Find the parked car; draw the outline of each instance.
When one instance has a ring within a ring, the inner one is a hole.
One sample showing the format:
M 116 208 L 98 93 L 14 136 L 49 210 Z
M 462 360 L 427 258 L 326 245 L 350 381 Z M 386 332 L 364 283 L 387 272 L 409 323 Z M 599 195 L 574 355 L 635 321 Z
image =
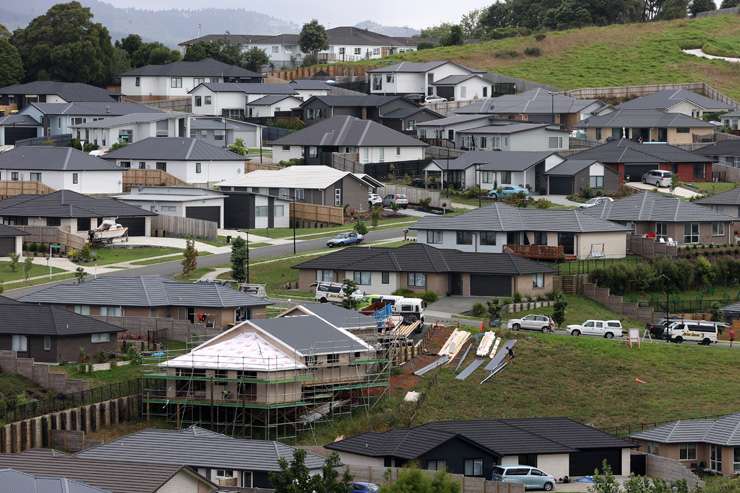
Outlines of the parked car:
M 582 324 L 568 325 L 567 328 L 568 333 L 573 336 L 588 335 L 596 335 L 610 339 L 616 337 L 621 337 L 623 334 L 623 328 L 621 322 L 618 320 L 588 320 Z
M 394 301 L 392 309 L 393 314 L 402 316 L 405 323 L 411 323 L 421 319 L 422 324 L 424 321 L 424 311 L 427 305 L 425 301 L 419 298 L 402 298 Z
M 399 207 L 404 209 L 408 207 L 409 203 L 407 196 L 404 194 L 387 194 L 383 199 L 383 207 L 392 207 L 394 204 Z
M 663 170 L 656 169 L 649 171 L 642 176 L 642 183 L 653 185 L 657 187 L 670 187 L 672 184 L 672 180 L 673 176 L 672 172 Z
M 431 103 L 446 102 L 447 100 L 446 98 L 434 95 L 429 95 L 425 96 L 424 101 L 426 103 Z
M 339 233 L 334 237 L 330 239 L 326 243 L 328 247 L 343 246 L 358 244 L 363 241 L 364 236 L 355 232 L 349 232 L 347 233 Z
M 578 204 L 578 208 L 589 208 L 600 205 L 606 202 L 613 202 L 613 198 L 605 196 L 600 196 L 598 197 L 594 197 L 579 205 Z
M 496 481 L 522 484 L 525 489 L 540 489 L 546 491 L 552 491 L 555 487 L 556 481 L 554 477 L 534 467 L 523 465 L 510 465 L 508 466 L 497 466 L 493 468 L 491 480 Z
M 344 289 L 345 285 L 343 283 L 333 282 L 316 282 L 315 296 L 315 300 L 321 303 L 331 302 L 336 303 L 342 303 L 344 300 Z M 365 294 L 362 290 L 357 290 L 352 293 L 351 298 L 358 302 L 365 298 Z
M 552 331 L 555 324 L 549 316 L 530 314 L 518 319 L 510 319 L 507 324 L 508 329 L 518 330 L 521 329 L 538 330 L 543 332 Z
M 375 193 L 369 193 L 368 198 L 368 203 L 371 208 L 378 205 L 382 205 L 383 203 L 383 198 L 379 195 Z
M 655 339 L 661 339 L 665 338 L 665 331 L 668 326 L 677 321 L 682 320 L 679 318 L 660 318 L 656 323 L 652 323 L 646 324 L 646 328 L 649 332 L 651 337 Z
M 368 482 L 352 482 L 351 493 L 376 493 L 379 491 L 379 487 L 377 484 Z
M 718 341 L 718 328 L 716 323 L 704 321 L 682 320 L 670 324 L 666 330 L 671 341 L 678 343 L 686 342 L 695 342 L 705 345 L 709 345 Z
M 524 194 L 525 196 L 529 196 L 529 190 L 524 187 L 513 185 L 506 185 L 488 192 L 488 197 L 494 199 L 502 198 L 511 196 L 519 194 Z

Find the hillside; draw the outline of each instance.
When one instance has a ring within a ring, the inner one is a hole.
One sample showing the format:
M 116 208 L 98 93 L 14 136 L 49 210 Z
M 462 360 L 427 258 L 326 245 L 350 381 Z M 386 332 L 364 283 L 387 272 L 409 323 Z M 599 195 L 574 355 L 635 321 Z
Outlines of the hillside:
M 740 99 L 740 64 L 708 60 L 684 54 L 681 48 L 702 48 L 709 53 L 725 56 L 740 56 L 740 16 L 725 15 L 691 20 L 686 19 L 649 23 L 592 27 L 547 33 L 543 40 L 537 41 L 534 36 L 510 38 L 469 45 L 437 48 L 395 56 L 381 62 L 385 64 L 403 60 L 418 61 L 449 59 L 478 68 L 490 70 L 547 84 L 563 89 L 617 85 L 705 81 L 734 99 Z M 523 51 L 528 47 L 540 48 L 541 56 L 526 56 Z M 379 65 L 377 61 L 359 63 Z

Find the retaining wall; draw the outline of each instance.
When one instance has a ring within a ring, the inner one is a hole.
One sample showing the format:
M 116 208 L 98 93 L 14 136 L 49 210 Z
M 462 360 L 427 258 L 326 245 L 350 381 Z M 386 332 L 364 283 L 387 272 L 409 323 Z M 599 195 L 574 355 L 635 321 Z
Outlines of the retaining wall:
M 635 303 L 625 302 L 622 296 L 615 295 L 611 295 L 609 288 L 602 288 L 591 282 L 584 282 L 582 291 L 583 295 L 605 306 L 611 310 L 634 320 L 638 320 L 647 323 L 654 321 L 655 313 L 652 307 L 642 307 Z
M 0 353 L 0 369 L 4 372 L 18 374 L 32 381 L 45 388 L 64 394 L 81 392 L 90 388 L 89 382 L 82 380 L 69 378 L 64 370 L 45 363 L 38 363 L 32 358 L 28 358 L 18 357 L 16 352 L 12 351 L 2 350 Z
M 646 475 L 650 477 L 663 479 L 668 482 L 683 480 L 687 482 L 689 491 L 694 491 L 697 487 L 704 488 L 704 482 L 695 474 L 679 461 L 674 459 L 651 454 L 647 454 L 646 461 Z

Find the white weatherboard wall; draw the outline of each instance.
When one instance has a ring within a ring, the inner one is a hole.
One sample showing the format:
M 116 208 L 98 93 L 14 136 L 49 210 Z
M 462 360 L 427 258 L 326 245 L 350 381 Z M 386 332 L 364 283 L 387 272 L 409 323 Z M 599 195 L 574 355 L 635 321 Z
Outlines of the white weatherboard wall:
M 290 97 L 271 105 L 247 105 L 247 117 L 274 117 L 276 110 L 277 112 L 284 111 L 288 111 L 299 107 L 302 102 L 303 101 L 296 97 Z
M 553 476 L 557 479 L 562 478 L 569 475 L 569 454 L 539 454 L 537 457 L 537 467 L 544 472 Z
M 477 99 L 490 96 L 491 84 L 477 77 L 475 77 L 455 85 L 454 96 L 456 100 L 464 100 Z M 486 93 L 484 96 L 484 87 L 486 89 Z
M 284 161 L 288 161 L 292 159 L 299 159 L 303 158 L 303 154 L 304 150 L 302 146 L 286 146 L 274 145 L 272 148 L 272 158 L 274 163 L 279 163 Z
M 0 180 L 12 180 L 12 173 L 18 172 L 18 181 L 31 181 L 30 173 L 40 173 L 41 177 L 40 182 L 56 190 L 66 189 L 85 194 L 98 194 L 121 193 L 122 189 L 122 170 L 100 171 L 45 171 L 23 170 L 8 170 L 0 169 Z M 75 183 L 74 175 L 77 175 L 77 183 Z
M 427 244 L 437 248 L 448 249 L 456 249 L 469 252 L 500 253 L 503 251 L 503 246 L 506 244 L 507 236 L 506 232 L 498 232 L 496 235 L 496 245 L 479 245 L 479 234 L 474 231 L 473 236 L 472 244 L 468 245 L 461 245 L 457 244 L 457 238 L 456 231 L 442 231 L 442 243 L 427 243 L 427 230 L 418 230 L 416 233 L 416 243 Z
M 207 491 L 203 486 L 201 482 L 194 477 L 184 471 L 180 471 L 171 478 L 163 485 L 156 490 L 156 493 L 202 493 L 203 491 Z
M 274 203 L 275 212 L 274 215 L 274 228 L 285 228 L 289 227 L 289 212 L 290 202 L 276 199 Z M 258 215 L 257 213 L 261 211 L 266 211 L 268 207 L 268 197 L 256 195 L 255 198 L 255 228 L 269 228 L 269 219 L 266 214 Z
M 223 80 L 221 77 L 199 77 L 185 76 L 181 77 L 182 82 L 181 87 L 172 88 L 172 78 L 169 76 L 139 76 L 140 85 L 136 87 L 136 76 L 125 76 L 121 78 L 121 93 L 125 96 L 158 96 L 167 97 L 180 96 L 178 97 L 188 96 L 188 91 L 205 81 L 217 83 Z
M 247 100 L 246 94 L 239 92 L 214 92 L 202 85 L 191 92 L 192 100 L 192 112 L 197 115 L 222 115 L 222 110 L 226 109 L 237 110 L 244 110 Z M 195 96 L 201 96 L 201 106 L 196 106 L 195 101 Z M 210 96 L 210 104 L 206 104 L 206 96 Z
M 466 75 L 470 72 L 449 62 L 436 68 L 426 73 L 376 73 L 370 74 L 370 85 L 371 93 L 400 94 L 418 93 L 423 94 L 427 94 L 428 83 L 427 74 L 433 74 L 433 81 L 438 81 L 450 75 Z M 372 79 L 376 77 L 382 77 L 382 83 L 380 89 L 376 89 Z M 392 79 L 389 83 L 387 75 L 392 75 Z M 432 86 L 432 94 L 436 94 L 434 86 Z
M 420 146 L 414 147 L 359 147 L 359 162 L 362 164 L 369 163 L 392 162 L 397 162 L 419 160 L 424 159 L 424 147 Z
M 118 159 L 115 163 L 120 166 L 122 162 L 130 162 L 132 168 L 140 168 L 140 164 L 144 163 L 145 169 L 156 169 L 158 161 L 166 163 L 166 172 L 190 184 L 206 184 L 217 183 L 226 180 L 232 180 L 242 176 L 244 169 L 244 161 L 186 161 L 124 160 Z M 197 173 L 197 163 L 201 164 L 201 172 Z
M 622 476 L 629 476 L 631 473 L 631 449 L 627 448 L 623 448 L 621 452 L 622 472 Z

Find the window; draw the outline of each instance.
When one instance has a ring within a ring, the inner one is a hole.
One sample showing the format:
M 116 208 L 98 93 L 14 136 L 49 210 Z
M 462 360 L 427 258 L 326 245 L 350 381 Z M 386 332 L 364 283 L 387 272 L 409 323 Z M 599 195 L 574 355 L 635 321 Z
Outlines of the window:
M 740 473 L 740 447 L 736 447 L 734 448 L 733 459 L 733 471 L 736 473 Z
M 537 273 L 533 275 L 533 280 L 532 287 L 535 288 L 544 288 L 545 282 L 544 277 L 544 273 Z
M 215 140 L 219 141 L 224 140 L 224 134 L 220 133 L 215 133 L 214 136 L 214 140 Z
M 699 237 L 700 239 L 699 230 L 699 223 L 686 223 L 684 226 L 684 243 L 690 244 L 691 243 L 699 243 Z
M 715 445 L 711 445 L 710 450 L 710 469 L 717 472 L 722 472 L 722 446 Z
M 676 130 L 677 133 L 680 133 L 685 134 L 690 132 L 690 129 L 686 127 L 678 127 Z
M 487 171 L 480 171 L 480 179 L 482 184 L 492 184 L 495 178 L 495 172 Z
M 41 173 L 37 172 L 31 172 L 30 175 L 30 181 L 35 181 L 40 182 L 41 180 Z
M 459 245 L 472 245 L 472 232 L 468 231 L 457 231 L 456 234 L 456 243 Z
M 61 226 L 61 218 L 59 217 L 47 217 L 46 220 L 46 225 L 49 226 L 55 227 L 57 226 Z
M 427 244 L 439 244 L 443 243 L 443 232 L 441 231 L 437 231 L 427 230 L 426 234 L 427 238 Z
M 139 162 L 138 165 L 138 169 L 146 169 L 146 163 L 144 162 Z
M 216 473 L 216 477 L 219 478 L 229 478 L 233 477 L 233 470 L 227 469 L 217 469 Z
M 304 189 L 295 189 L 295 193 L 294 191 L 295 196 L 295 200 L 304 200 L 305 194 L 305 193 Z
M 401 154 L 401 147 L 396 147 L 396 156 L 400 156 Z
M 309 149 L 309 157 L 312 158 L 316 158 L 318 154 L 318 147 L 314 146 L 310 146 Z
M 384 147 L 380 147 L 379 149 L 378 147 L 379 153 L 379 157 L 378 161 L 382 163 L 384 160 L 385 149 Z
M 119 306 L 100 306 L 100 315 L 105 316 L 109 316 L 122 317 L 122 308 Z
M 714 222 L 716 223 L 712 223 L 712 235 L 715 236 L 724 236 L 725 234 L 725 223 L 719 222 Z
M 480 245 L 496 246 L 496 232 L 488 231 L 483 231 L 479 233 L 480 241 Z
M 487 138 L 483 136 L 481 136 L 480 139 L 480 144 L 479 148 L 482 149 L 488 148 L 487 147 Z
M 500 173 L 501 184 L 511 184 L 512 180 L 512 176 L 510 171 L 504 171 Z
M 202 97 L 200 96 L 195 96 L 194 98 L 195 106 L 198 107 L 202 106 Z
M 13 171 L 15 172 L 11 172 L 11 180 L 14 181 L 19 181 L 19 172 L 17 172 Z
M 200 174 L 202 171 L 202 167 L 200 162 L 196 162 L 195 165 L 195 172 L 196 174 Z
M 327 364 L 338 364 L 339 362 L 339 355 L 337 354 L 328 354 L 327 357 Z
M 269 206 L 265 205 L 261 206 L 256 206 L 255 209 L 255 216 L 258 217 L 268 217 L 269 211 Z
M 23 335 L 12 335 L 12 351 L 19 352 L 24 352 L 28 351 L 28 341 L 27 336 Z
M 444 460 L 428 460 L 426 469 L 428 470 L 445 471 L 446 469 L 446 461 Z
M 354 50 L 354 55 L 361 55 L 361 48 L 359 47 L 355 47 Z
M 407 275 L 407 285 L 411 287 L 426 288 L 426 273 L 419 273 L 409 272 Z
M 288 151 L 290 150 L 290 146 L 288 145 L 283 145 L 282 148 L 283 151 Z
M 548 140 L 548 145 L 550 149 L 559 149 L 563 147 L 563 138 L 560 136 L 556 137 L 549 137 Z
M 212 98 L 210 95 L 206 95 L 205 97 L 204 95 L 204 104 L 206 105 L 210 105 L 212 102 Z
M 334 271 L 332 270 L 320 270 L 320 269 L 316 271 L 316 280 L 320 282 L 333 282 L 334 280 Z
M 79 182 L 79 174 L 77 173 L 73 173 L 72 176 L 72 180 L 73 184 L 78 184 Z
M 280 53 L 280 46 L 278 45 L 273 45 L 271 48 L 272 53 L 276 54 Z
M 195 77 L 197 78 L 193 78 L 193 85 L 194 87 L 199 85 L 203 83 L 205 83 L 205 78 L 199 78 Z
M 380 55 L 380 48 L 373 48 L 373 55 L 376 56 Z
M 390 273 L 388 272 L 382 272 L 381 275 L 381 283 L 384 284 L 390 284 Z
M 693 443 L 680 444 L 680 454 L 679 456 L 680 460 L 697 460 L 697 454 L 696 445 L 697 444 Z
M 335 194 L 335 199 L 334 201 L 336 206 L 338 207 L 342 205 L 342 190 L 338 188 L 334 190 Z
M 382 76 L 380 75 L 373 75 L 372 78 L 372 90 L 374 91 L 378 91 L 382 90 Z
M 285 215 L 285 206 L 283 205 L 275 205 L 274 208 L 274 217 L 284 217 Z
M 359 285 L 371 285 L 372 277 L 371 272 L 359 271 L 353 271 L 353 280 Z
M 167 171 L 167 163 L 165 162 L 156 162 L 155 164 L 155 168 L 162 171 Z
M 86 305 L 75 305 L 74 308 L 74 312 L 81 315 L 90 315 L 90 306 Z
M 182 78 L 180 77 L 171 77 L 171 88 L 182 88 Z
M 345 55 L 345 52 L 346 48 L 344 47 L 339 47 L 338 51 L 339 55 Z
M 600 128 L 596 128 L 595 131 L 596 140 L 601 140 L 602 138 L 602 129 Z
M 602 176 L 590 176 L 590 187 L 593 188 L 603 188 L 604 184 L 604 177 Z
M 464 465 L 464 476 L 483 476 L 483 458 L 478 458 L 476 459 L 466 459 Z
M 395 75 L 391 73 L 387 73 L 389 74 L 386 74 L 386 82 L 389 83 L 394 83 L 395 81 Z
M 660 239 L 661 238 L 665 239 L 668 237 L 667 228 L 667 223 L 656 223 L 655 227 L 656 237 Z
M 483 87 L 482 90 L 482 96 L 483 98 L 487 98 L 488 96 L 488 87 Z
M 103 343 L 110 342 L 110 333 L 95 333 L 91 335 L 91 343 Z
M 416 130 L 416 120 L 410 119 L 406 121 L 406 130 L 408 131 L 412 131 Z
M 138 77 L 135 77 L 135 85 L 136 87 L 140 87 L 140 77 L 136 76 Z
M 43 339 L 43 350 L 46 351 L 51 351 L 52 342 L 51 340 L 51 336 L 44 336 Z

